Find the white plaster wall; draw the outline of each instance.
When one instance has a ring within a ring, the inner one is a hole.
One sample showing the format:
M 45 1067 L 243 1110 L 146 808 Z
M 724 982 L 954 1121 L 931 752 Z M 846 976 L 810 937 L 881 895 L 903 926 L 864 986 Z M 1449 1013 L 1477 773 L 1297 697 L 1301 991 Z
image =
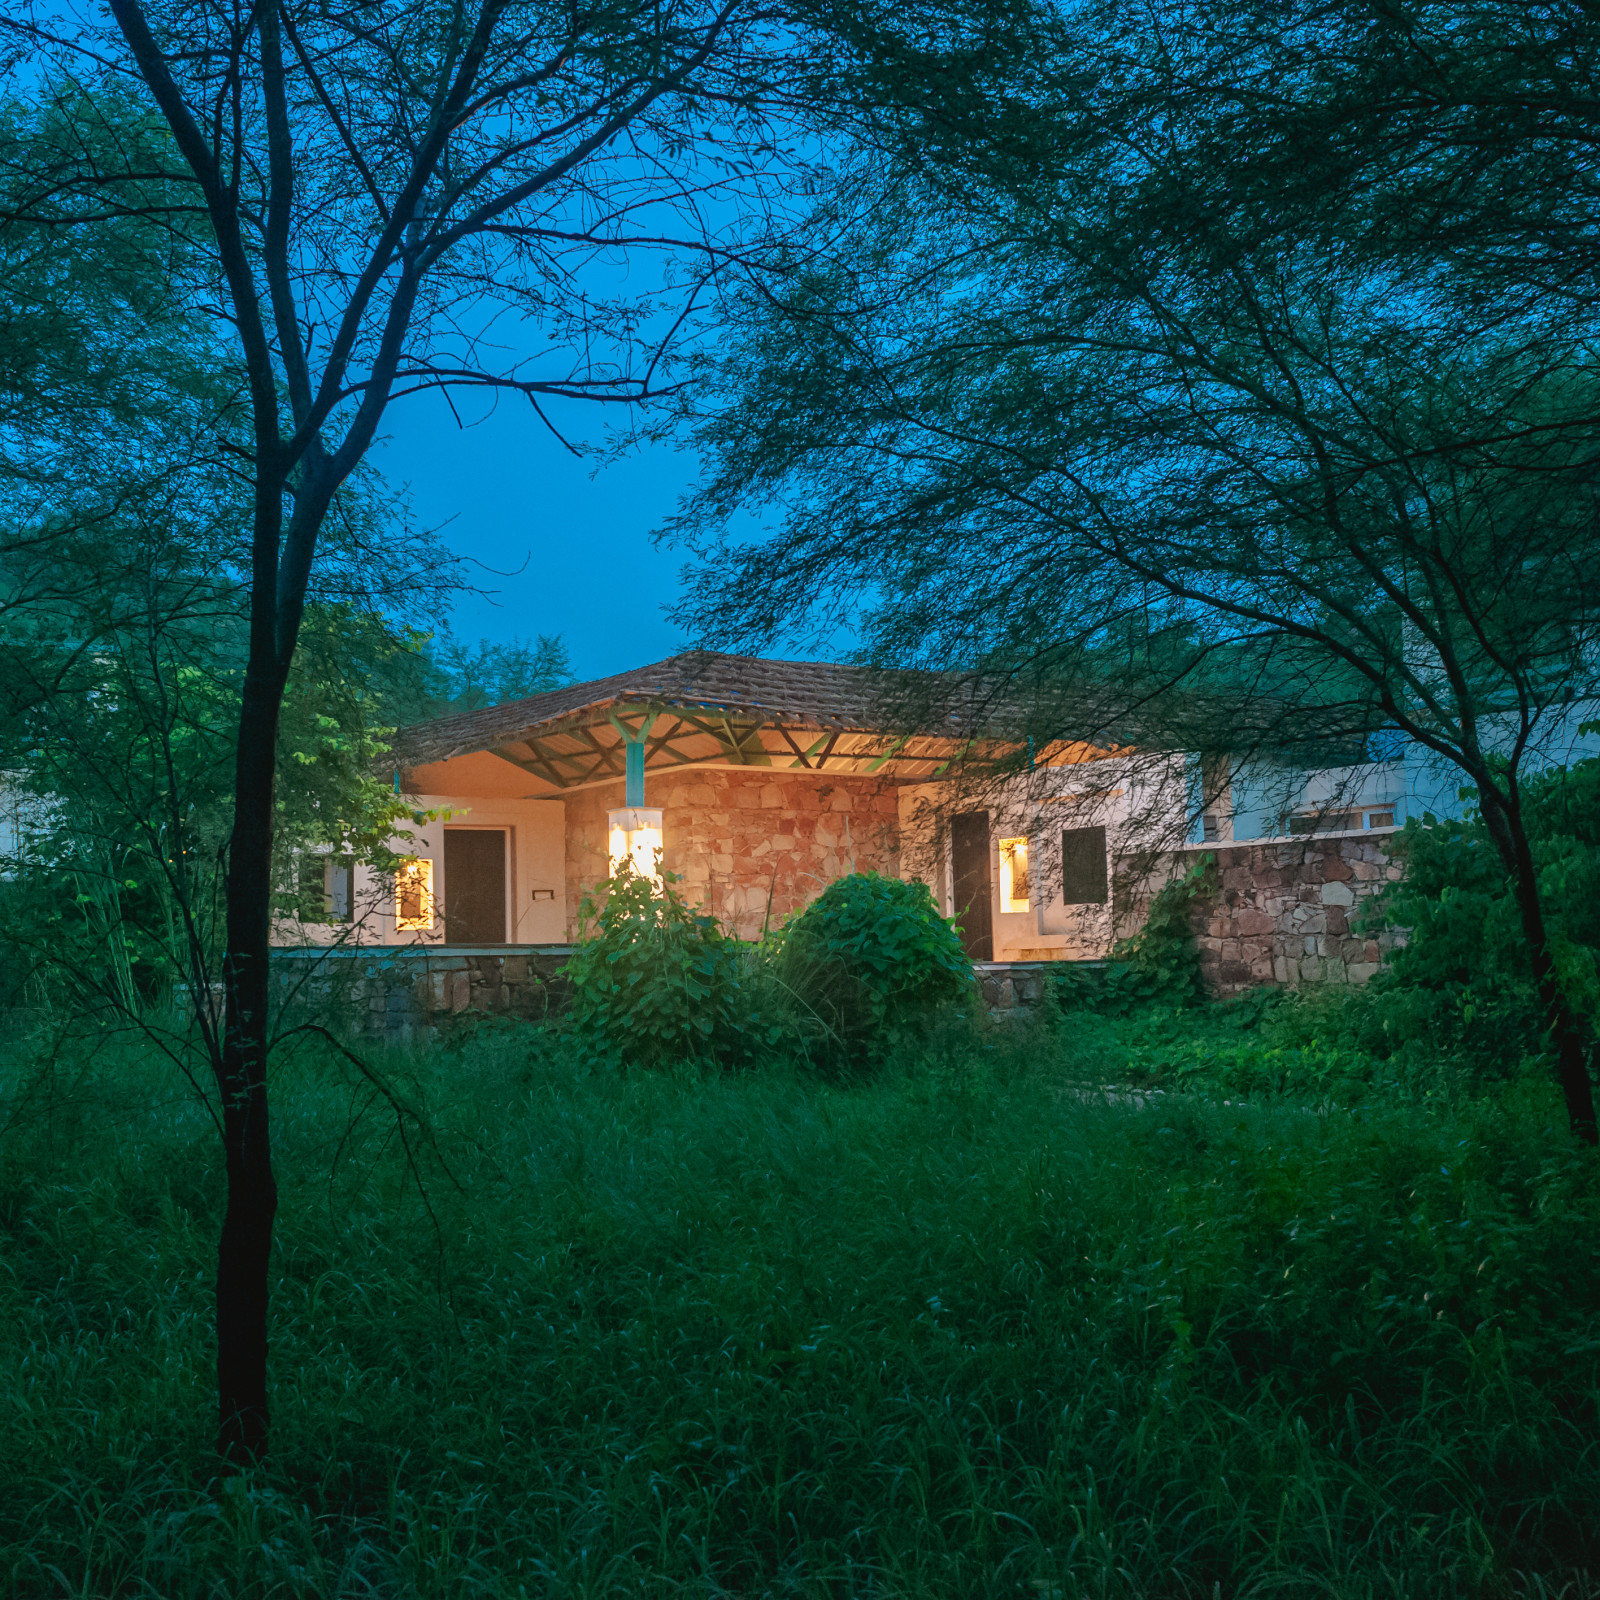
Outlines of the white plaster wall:
M 1158 849 L 1181 841 L 1186 813 L 1184 758 L 1180 755 L 1107 760 L 1037 768 L 977 795 L 954 782 L 907 785 L 899 793 L 902 875 L 927 881 L 944 915 L 952 915 L 948 817 L 954 812 L 987 808 L 990 814 L 990 869 L 995 960 L 1092 959 L 1106 955 L 1113 941 L 1112 881 L 1117 854 L 1136 848 Z M 1059 839 L 1063 830 L 1091 826 L 1107 828 L 1108 896 L 1105 904 L 1064 905 L 1061 894 Z M 1001 911 L 999 839 L 1019 836 L 1030 839 L 1030 894 L 1028 911 Z
M 451 827 L 501 828 L 507 832 L 507 942 L 514 944 L 561 944 L 566 939 L 565 804 L 560 800 L 465 799 L 436 795 L 413 796 L 419 815 L 439 811 L 442 815 L 415 822 L 389 842 L 395 853 L 432 860 L 435 897 L 443 905 L 449 904 L 444 858 L 444 832 Z M 304 925 L 290 938 L 286 929 L 278 942 L 347 943 L 366 945 L 443 944 L 444 919 L 437 915 L 432 930 L 399 930 L 395 926 L 393 881 L 359 865 L 355 873 L 355 922 L 353 926 Z M 552 890 L 553 898 L 534 900 L 534 890 Z

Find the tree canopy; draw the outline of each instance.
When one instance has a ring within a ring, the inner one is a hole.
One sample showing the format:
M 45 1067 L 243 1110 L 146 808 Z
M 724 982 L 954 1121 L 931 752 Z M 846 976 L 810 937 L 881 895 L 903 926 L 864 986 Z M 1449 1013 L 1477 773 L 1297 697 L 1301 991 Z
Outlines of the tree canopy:
M 846 26 L 847 60 L 831 77 L 847 156 L 817 220 L 835 242 L 746 287 L 729 351 L 711 363 L 696 435 L 712 470 L 673 531 L 711 553 L 706 582 L 682 615 L 708 637 L 750 644 L 851 619 L 879 659 L 973 672 L 1033 692 L 1046 736 L 1089 737 L 1137 703 L 1144 731 L 1245 754 L 1294 743 L 1315 705 L 1319 733 L 1399 728 L 1476 787 L 1490 834 L 1519 884 L 1527 938 L 1545 944 L 1521 808 L 1526 767 L 1566 731 L 1568 702 L 1595 691 L 1600 656 L 1600 538 L 1593 493 L 1600 438 L 1585 117 L 1600 30 L 1579 10 L 1501 4 L 1240 7 L 1214 0 L 1113 0 L 1080 8 L 922 6 Z M 1586 1068 L 1548 963 L 1542 973 L 1576 1125 L 1594 1132 Z M 767 506 L 779 520 L 767 538 L 730 534 L 740 513 Z

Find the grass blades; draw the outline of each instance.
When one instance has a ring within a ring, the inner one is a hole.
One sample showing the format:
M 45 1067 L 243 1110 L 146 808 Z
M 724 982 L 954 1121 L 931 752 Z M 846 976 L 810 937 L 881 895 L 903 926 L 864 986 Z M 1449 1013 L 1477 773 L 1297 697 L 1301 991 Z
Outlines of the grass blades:
M 20 1055 L 5 1070 L 0 1179 L 0 1592 L 16 1596 L 899 1596 L 1584 1595 L 1600 1561 L 1600 1183 L 1544 1095 L 1442 1106 L 1364 1102 L 1354 1109 L 1085 1095 L 1070 1030 L 947 1047 L 853 1085 L 780 1074 L 622 1076 L 581 1067 L 532 1030 L 373 1063 L 413 1112 L 406 1151 L 388 1104 L 335 1053 L 309 1045 L 278 1071 L 276 1140 L 282 1197 L 273 1316 L 274 1459 L 260 1471 L 223 1480 L 211 1459 L 210 1278 L 221 1195 L 221 1157 L 205 1119 L 154 1060 L 106 1046 L 42 1094 Z

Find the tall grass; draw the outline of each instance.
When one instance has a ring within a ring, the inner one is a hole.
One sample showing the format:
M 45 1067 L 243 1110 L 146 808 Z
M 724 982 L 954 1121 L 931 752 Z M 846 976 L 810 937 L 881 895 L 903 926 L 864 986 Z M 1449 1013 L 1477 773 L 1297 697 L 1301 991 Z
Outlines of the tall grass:
M 1061 1038 L 955 1051 L 849 1086 L 778 1075 L 621 1077 L 576 1067 L 539 1035 L 510 1033 L 376 1064 L 414 1112 L 403 1121 L 346 1062 L 310 1047 L 279 1070 L 277 1143 L 282 1195 L 273 1315 L 274 1460 L 226 1480 L 211 1459 L 210 1275 L 221 1193 L 220 1156 L 204 1116 L 150 1060 L 105 1049 L 85 1075 L 40 1080 L 20 1053 L 6 1067 L 0 1162 L 0 1592 L 30 1596 L 1166 1596 L 1587 1593 L 1583 1572 L 1600 1569 L 1600 1182 L 1543 1097 L 1438 1110 L 1364 1104 L 1353 1112 L 1085 1096 Z

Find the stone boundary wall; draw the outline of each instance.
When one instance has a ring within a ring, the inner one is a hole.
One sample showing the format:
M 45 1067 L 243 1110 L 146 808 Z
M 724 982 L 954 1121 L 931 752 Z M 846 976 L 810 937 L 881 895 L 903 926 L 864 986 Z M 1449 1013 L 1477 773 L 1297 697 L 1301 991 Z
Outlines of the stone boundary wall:
M 463 948 L 406 946 L 326 951 L 284 947 L 273 950 L 272 966 L 276 1001 L 288 1022 L 311 1021 L 360 1038 L 397 1043 L 445 1038 L 464 1023 L 498 1015 L 537 1022 L 568 1007 L 572 990 L 562 971 L 571 952 L 570 947 Z
M 1193 927 L 1203 974 L 1211 992 L 1228 997 L 1260 984 L 1361 983 L 1377 972 L 1391 950 L 1404 940 L 1396 930 L 1366 931 L 1362 914 L 1364 903 L 1402 875 L 1402 867 L 1384 851 L 1390 829 L 1240 844 L 1212 843 L 1163 852 L 1130 887 L 1119 920 L 1119 935 L 1140 927 L 1150 896 L 1165 882 L 1189 870 L 1202 853 L 1214 855 L 1215 891 L 1195 902 Z

